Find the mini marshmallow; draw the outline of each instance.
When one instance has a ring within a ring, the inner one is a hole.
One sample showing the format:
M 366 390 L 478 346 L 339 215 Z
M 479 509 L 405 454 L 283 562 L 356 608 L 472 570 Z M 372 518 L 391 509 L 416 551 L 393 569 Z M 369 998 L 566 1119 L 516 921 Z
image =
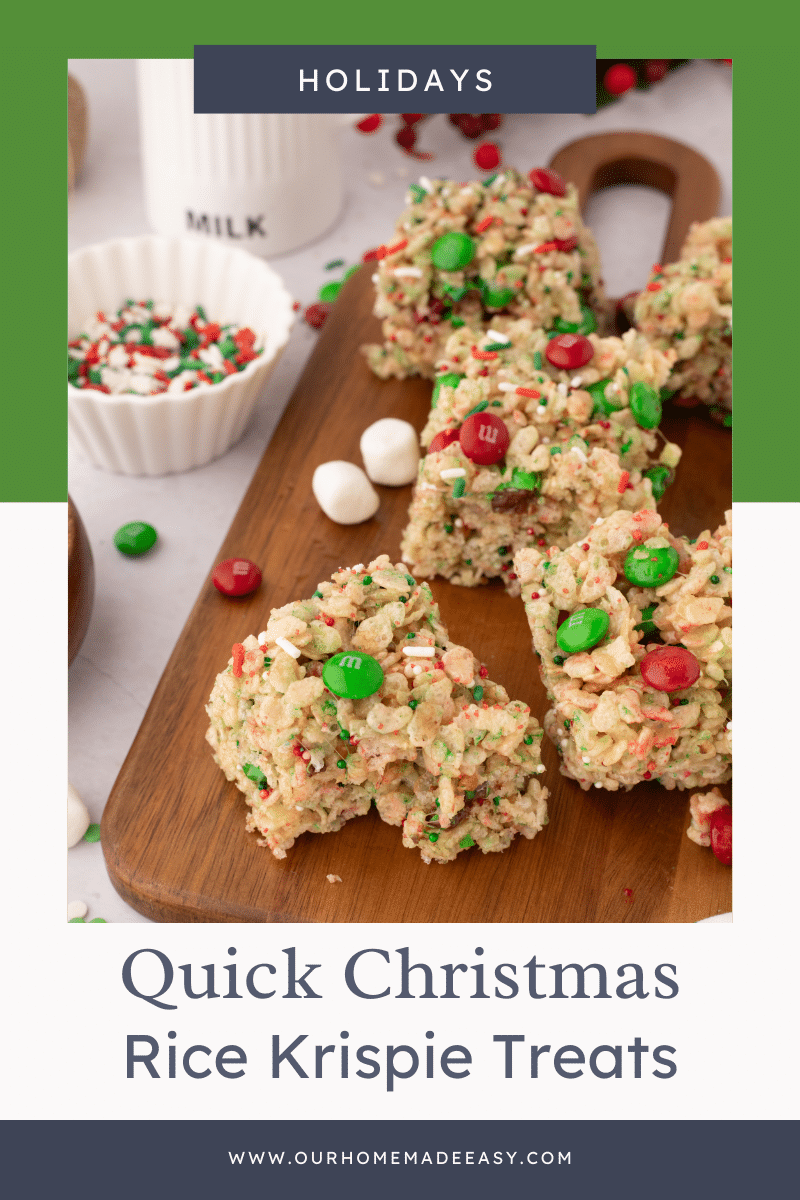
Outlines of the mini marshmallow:
M 76 789 L 68 782 L 67 819 L 67 842 L 68 848 L 72 848 L 82 839 L 90 824 L 90 817 L 87 809 Z
M 324 513 L 332 520 L 343 525 L 357 524 L 368 520 L 374 515 L 380 504 L 379 498 L 362 469 L 354 464 L 341 460 L 335 460 L 320 465 L 315 470 L 312 481 L 312 491 Z
M 420 456 L 417 432 L 409 422 L 395 418 L 382 418 L 369 426 L 361 435 L 360 448 L 367 474 L 373 482 L 390 486 L 403 486 L 416 480 Z
M 88 912 L 88 905 L 83 901 L 73 901 L 68 904 L 67 915 L 68 921 L 84 918 Z

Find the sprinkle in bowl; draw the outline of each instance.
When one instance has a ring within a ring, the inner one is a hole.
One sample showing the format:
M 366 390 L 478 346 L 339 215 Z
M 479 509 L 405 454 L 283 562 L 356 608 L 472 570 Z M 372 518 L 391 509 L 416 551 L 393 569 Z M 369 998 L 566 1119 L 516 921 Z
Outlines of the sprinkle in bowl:
M 78 338 L 99 313 L 116 314 L 130 297 L 139 302 L 148 300 L 194 312 L 199 305 L 210 323 L 251 329 L 263 351 L 217 382 L 200 381 L 187 390 L 141 394 L 130 391 L 107 392 L 94 387 L 77 387 L 68 381 L 68 426 L 70 446 L 97 466 L 121 474 L 158 476 L 199 467 L 225 453 L 243 434 L 266 383 L 287 342 L 294 317 L 291 298 L 277 273 L 265 262 L 245 251 L 198 239 L 147 236 L 119 239 L 79 250 L 68 257 L 68 342 Z

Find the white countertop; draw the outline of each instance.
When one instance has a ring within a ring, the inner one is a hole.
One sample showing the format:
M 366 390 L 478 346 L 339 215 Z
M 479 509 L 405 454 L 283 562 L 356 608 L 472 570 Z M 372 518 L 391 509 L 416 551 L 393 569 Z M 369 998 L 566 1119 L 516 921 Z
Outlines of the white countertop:
M 241 442 L 219 460 L 189 473 L 153 479 L 108 474 L 71 455 L 68 488 L 88 531 L 95 562 L 96 588 L 91 624 L 79 654 L 69 671 L 69 776 L 97 822 L 172 649 L 317 336 L 301 319 Z M 433 162 L 421 164 L 406 156 L 393 142 L 394 117 L 374 136 L 344 128 L 339 134 L 348 189 L 343 213 L 332 230 L 307 248 L 271 260 L 290 291 L 304 306 L 314 301 L 320 284 L 338 276 L 323 269 L 326 262 L 339 257 L 356 264 L 365 250 L 386 240 L 403 205 L 405 187 L 420 174 L 474 178 L 473 145 L 440 114 L 422 123 L 419 147 L 434 152 Z M 639 128 L 689 143 L 710 160 L 723 180 L 720 214 L 731 212 L 731 76 L 725 65 L 699 61 L 680 68 L 647 92 L 633 92 L 594 115 L 508 115 L 493 138 L 501 143 L 505 163 L 524 171 L 547 162 L 558 148 L 576 138 L 599 132 Z M 149 232 L 142 194 L 133 60 L 71 60 L 69 67 L 87 93 L 90 129 L 86 161 L 69 204 L 69 249 L 116 237 Z M 618 296 L 641 286 L 660 251 L 670 200 L 643 187 L 613 188 L 593 199 L 586 216 L 600 245 L 608 294 Z M 146 921 L 116 894 L 106 873 L 100 845 L 81 842 L 69 852 L 69 896 L 89 904 L 88 921 L 97 916 L 116 923 Z M 114 530 L 131 519 L 153 523 L 160 537 L 154 552 L 141 559 L 125 559 L 113 546 Z

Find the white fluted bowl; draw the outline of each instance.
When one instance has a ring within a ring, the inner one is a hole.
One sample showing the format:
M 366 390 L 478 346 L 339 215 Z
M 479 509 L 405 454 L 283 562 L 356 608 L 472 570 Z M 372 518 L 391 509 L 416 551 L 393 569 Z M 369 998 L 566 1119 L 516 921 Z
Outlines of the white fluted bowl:
M 95 465 L 116 473 L 155 476 L 184 471 L 205 464 L 226 452 L 243 435 L 257 401 L 288 340 L 294 317 L 291 298 L 277 273 L 262 260 L 240 250 L 197 239 L 149 236 L 119 239 L 80 250 L 68 257 L 68 338 L 75 338 L 98 310 L 115 312 L 128 297 L 203 306 L 210 321 L 248 326 L 265 339 L 264 352 L 241 371 L 216 384 L 201 384 L 185 393 L 148 395 L 104 393 L 95 389 L 78 389 L 68 383 L 68 429 L 70 445 Z

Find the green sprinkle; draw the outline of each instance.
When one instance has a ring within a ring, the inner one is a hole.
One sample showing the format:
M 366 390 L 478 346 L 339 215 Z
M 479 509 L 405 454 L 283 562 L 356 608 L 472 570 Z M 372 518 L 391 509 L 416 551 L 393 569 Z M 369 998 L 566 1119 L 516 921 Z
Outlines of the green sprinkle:
M 496 407 L 502 407 L 503 405 L 501 401 L 497 400 L 493 400 L 492 402 L 491 400 L 491 406 Z
M 551 456 L 553 455 L 562 453 L 561 447 L 551 447 L 550 452 Z
M 203 321 L 207 321 L 207 315 L 203 305 L 197 304 L 195 309 L 196 313 L 200 316 Z
M 453 315 L 450 319 L 451 326 L 455 329 L 459 328 L 465 325 L 465 321 L 461 318 Z
M 508 349 L 510 348 L 510 343 L 506 342 L 494 343 L 494 342 L 482 347 L 486 351 L 496 351 Z
M 345 259 L 340 258 L 332 260 L 325 264 L 325 270 L 332 270 L 344 266 Z
M 476 844 L 474 840 L 471 835 L 467 834 L 459 841 L 459 847 L 463 849 L 471 848 Z
M 373 580 L 371 576 L 367 574 L 362 581 L 362 584 L 366 586 L 372 584 Z
M 350 734 L 348 730 L 341 728 L 339 735 L 340 739 L 345 740 L 349 740 Z
M 96 823 L 91 823 L 87 829 L 83 839 L 87 842 L 92 843 L 98 842 L 100 838 L 100 825 Z
M 422 202 L 427 194 L 426 190 L 419 184 L 411 183 L 409 189 L 409 190 L 413 198 L 414 203 Z
M 472 560 L 470 557 L 469 559 L 465 559 L 464 561 L 466 565 L 472 565 Z
M 456 499 L 460 498 L 465 494 L 466 486 L 464 477 L 458 477 L 453 484 L 452 497 Z
M 535 370 L 542 370 L 542 359 L 541 352 L 537 351 L 533 354 L 533 362 Z
M 720 582 L 719 578 L 720 577 L 716 575 L 712 575 L 709 580 L 711 583 L 716 585 Z
M 406 575 L 406 580 L 410 587 L 415 587 L 416 583 L 415 579 L 409 575 Z
M 626 454 L 629 450 L 632 444 L 632 440 L 629 440 L 620 446 L 620 454 Z
M 727 566 L 723 568 L 724 573 L 732 574 L 732 568 Z
M 465 414 L 465 419 L 471 415 L 484 411 L 488 406 L 488 401 L 482 401 L 476 405 Z
M 447 524 L 444 526 L 445 532 L 449 534 L 453 532 L 453 530 L 454 526 L 451 524 Z
M 264 668 L 267 669 L 271 666 L 271 662 L 272 662 L 271 658 L 265 655 L 264 660 Z
M 323 285 L 318 292 L 318 298 L 320 302 L 327 303 L 334 302 L 338 296 L 342 286 L 340 282 L 330 282 Z
M 323 594 L 320 590 L 316 590 L 313 594 L 313 598 L 322 598 Z
M 524 744 L 529 745 L 533 743 L 534 739 L 532 735 L 526 735 L 523 739 Z
M 339 759 L 336 764 L 339 769 L 346 769 L 347 764 L 345 760 Z
M 432 832 L 427 835 L 429 842 L 433 843 L 437 842 L 439 838 L 439 833 Z
M 494 806 L 499 806 L 500 802 L 500 797 L 494 797 L 492 802 Z
M 470 800 L 474 800 L 476 793 L 473 789 L 465 792 L 465 799 Z
M 472 694 L 475 701 L 479 701 L 482 700 L 484 694 L 484 690 L 482 686 L 478 685 L 473 689 Z
M 557 655 L 553 658 L 553 663 L 559 666 L 563 664 L 565 660 L 563 656 Z
M 418 701 L 414 699 L 410 699 L 412 700 L 409 700 L 408 705 L 412 710 L 416 709 L 417 705 L 418 705 Z
M 723 426 L 727 428 L 732 428 L 732 414 L 729 413 L 724 417 L 723 422 Z
M 102 384 L 102 378 L 101 373 L 98 369 L 91 368 L 88 373 L 88 377 L 90 381 L 95 384 Z
M 504 545 L 499 547 L 497 551 L 499 555 L 503 556 L 508 553 L 508 547 Z

